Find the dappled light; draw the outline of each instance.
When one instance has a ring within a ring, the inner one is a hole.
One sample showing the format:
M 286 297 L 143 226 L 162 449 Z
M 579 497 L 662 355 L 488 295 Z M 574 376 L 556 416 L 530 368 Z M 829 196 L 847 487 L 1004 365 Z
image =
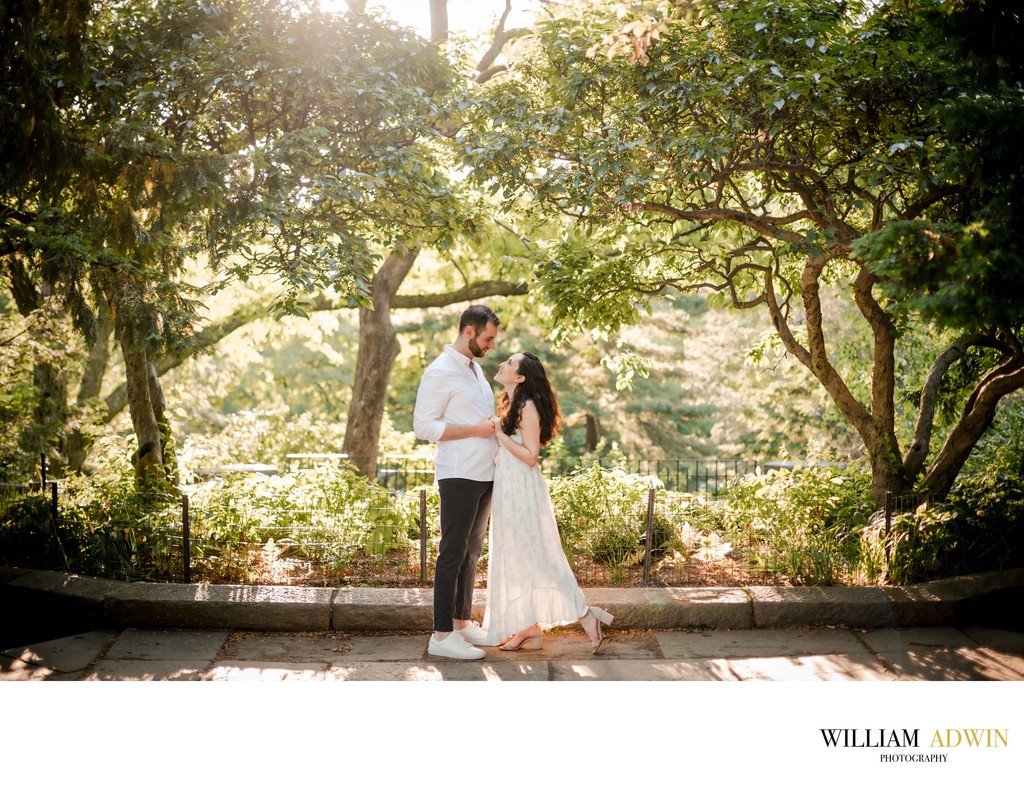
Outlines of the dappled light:
M 565 556 L 580 585 L 603 590 L 685 590 L 672 607 L 742 609 L 768 621 L 784 607 L 809 617 L 892 627 L 905 618 L 941 624 L 996 608 L 975 577 L 1024 567 L 1024 315 L 1020 64 L 1021 17 L 998 3 L 960 3 L 937 15 L 897 3 L 676 3 L 445 1 L 419 4 L 415 22 L 399 4 L 249 0 L 232 3 L 17 4 L 0 30 L 9 79 L 0 90 L 0 557 L 2 567 L 64 575 L 57 594 L 86 603 L 71 632 L 131 605 L 162 626 L 223 603 L 243 614 L 312 610 L 326 630 L 334 607 L 369 589 L 421 606 L 434 584 L 441 518 L 433 445 L 412 429 L 418 382 L 430 361 L 453 343 L 459 312 L 483 302 L 500 315 L 500 352 L 534 351 L 548 370 L 565 423 L 540 456 Z M 492 659 L 468 674 L 481 679 L 630 677 L 639 668 L 668 680 L 847 679 L 1013 676 L 1015 658 L 949 634 L 936 644 L 898 643 L 879 629 L 825 652 L 804 645 L 780 655 L 662 655 L 672 636 L 614 634 L 603 660 L 579 659 L 578 637 L 558 632 L 552 658 Z M 176 634 L 203 663 L 173 657 L 159 634 L 84 634 L 69 646 L 17 648 L 5 663 L 5 676 L 54 679 L 67 674 L 178 681 L 215 674 L 226 679 L 286 680 L 361 675 L 335 647 L 313 660 L 220 658 L 224 636 Z M 403 644 L 395 676 L 455 678 L 462 674 Z M 488 408 L 498 363 L 481 354 L 481 403 Z M 833 615 L 825 592 L 856 590 Z M 485 545 L 475 580 L 485 590 L 490 559 Z M 48 614 L 29 612 L 21 629 L 47 625 Z M 96 581 L 126 586 L 101 602 Z
M 557 629 L 546 634 L 543 649 L 511 653 L 488 647 L 484 659 L 470 662 L 426 657 L 426 632 L 367 631 L 347 632 L 317 631 L 291 632 L 128 629 L 122 632 L 98 631 L 0 651 L 0 681 L 207 681 L 211 682 L 478 681 L 583 682 L 591 681 L 796 682 L 968 681 L 1024 681 L 1024 638 L 1018 633 L 988 628 L 921 627 L 885 630 L 817 628 L 762 630 L 611 630 L 600 654 L 592 656 L 589 643 L 579 630 Z

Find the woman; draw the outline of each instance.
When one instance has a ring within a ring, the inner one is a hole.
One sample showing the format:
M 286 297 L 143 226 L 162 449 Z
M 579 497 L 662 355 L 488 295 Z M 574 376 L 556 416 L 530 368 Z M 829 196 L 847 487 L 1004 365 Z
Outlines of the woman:
M 610 624 L 613 616 L 598 608 L 588 606 L 564 555 L 547 486 L 538 464 L 540 448 L 551 441 L 561 424 L 557 400 L 539 358 L 529 352 L 516 353 L 500 366 L 494 380 L 504 386 L 497 417 L 493 418 L 499 445 L 494 477 L 488 571 L 488 594 L 483 626 L 490 646 L 501 643 L 500 650 L 540 649 L 544 629 L 579 621 L 597 653 L 604 639 L 602 624 Z

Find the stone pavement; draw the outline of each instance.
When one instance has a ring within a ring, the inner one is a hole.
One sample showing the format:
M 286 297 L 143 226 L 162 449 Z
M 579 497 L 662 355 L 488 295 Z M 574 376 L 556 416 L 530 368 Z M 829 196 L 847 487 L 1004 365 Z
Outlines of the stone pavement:
M 1024 681 L 1024 633 L 984 627 L 932 627 L 868 629 L 818 627 L 726 630 L 610 630 L 601 654 L 592 656 L 588 640 L 578 628 L 559 629 L 546 635 L 543 650 L 508 653 L 490 647 L 481 661 L 445 660 L 426 655 L 426 634 L 306 633 L 152 629 L 100 630 L 4 650 L 0 657 L 0 681 L 723 681 Z
M 491 647 L 482 661 L 453 661 L 426 655 L 432 608 L 431 589 L 336 589 L 260 586 L 131 583 L 0 566 L 0 680 L 130 681 L 305 680 L 424 681 L 432 680 L 687 681 L 1024 681 L 1024 569 L 977 575 L 900 588 L 794 588 L 790 587 L 587 589 L 587 599 L 616 615 L 605 649 L 595 657 L 578 625 L 548 633 L 543 650 L 507 653 Z M 482 618 L 485 592 L 477 591 L 473 616 Z

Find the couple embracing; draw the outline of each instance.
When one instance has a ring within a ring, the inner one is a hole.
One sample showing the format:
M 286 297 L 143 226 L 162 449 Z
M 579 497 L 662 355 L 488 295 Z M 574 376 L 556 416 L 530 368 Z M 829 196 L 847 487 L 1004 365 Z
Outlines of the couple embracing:
M 517 353 L 502 363 L 493 379 L 505 388 L 495 417 L 493 391 L 477 360 L 494 347 L 500 321 L 486 305 L 468 307 L 460 319 L 458 337 L 425 371 L 418 390 L 413 427 L 418 438 L 436 443 L 435 473 L 440 493 L 441 540 L 435 567 L 433 630 L 428 646 L 429 655 L 460 659 L 483 659 L 482 646 L 499 646 L 500 650 L 540 649 L 544 629 L 579 621 L 597 653 L 603 641 L 602 623 L 609 624 L 613 617 L 603 610 L 588 606 L 564 555 L 547 486 L 538 464 L 540 449 L 554 437 L 561 421 L 557 400 L 539 358 L 528 352 Z M 487 602 L 482 626 L 470 620 L 477 564 L 490 520 Z

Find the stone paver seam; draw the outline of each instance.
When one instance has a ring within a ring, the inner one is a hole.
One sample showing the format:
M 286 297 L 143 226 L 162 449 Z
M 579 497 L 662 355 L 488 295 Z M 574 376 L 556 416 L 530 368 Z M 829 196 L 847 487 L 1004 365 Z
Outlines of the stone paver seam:
M 655 641 L 656 651 L 655 659 L 665 660 L 667 658 L 665 654 L 664 649 L 661 643 L 661 634 L 665 632 L 656 630 L 653 632 Z
M 257 663 L 258 659 L 247 659 L 240 656 L 232 658 L 232 654 L 227 651 L 228 646 L 235 635 L 240 632 L 246 632 L 231 629 L 217 652 L 213 657 L 205 669 L 200 672 L 200 678 L 204 681 L 214 681 L 213 675 L 217 667 L 222 663 L 226 661 L 233 661 L 244 662 L 251 661 Z
M 964 646 L 975 648 L 979 646 L 978 642 L 976 641 L 969 635 L 962 630 L 960 626 L 954 626 L 956 631 L 964 638 L 965 644 Z
M 866 631 L 862 629 L 855 629 L 851 628 L 850 632 L 858 643 L 873 657 L 880 663 L 883 668 L 898 680 L 903 678 L 898 669 L 879 652 L 872 649 L 862 637 Z
M 97 664 L 106 659 L 107 654 L 121 637 L 121 632 L 118 631 L 106 641 L 103 647 L 97 655 L 82 670 L 78 671 L 76 681 L 84 681 L 88 680 L 88 676 L 92 674 L 93 670 Z
M 230 629 L 224 641 L 206 669 L 203 675 L 209 675 L 213 673 L 215 667 L 222 662 L 231 660 L 240 661 L 249 660 L 237 657 L 232 659 L 230 654 L 227 649 L 233 638 L 239 633 L 245 633 L 245 631 Z M 329 668 L 329 661 L 327 665 Z
M 225 649 L 235 633 L 232 629 L 228 634 L 225 640 L 218 651 L 214 656 L 209 669 L 218 663 L 224 660 L 225 653 Z

